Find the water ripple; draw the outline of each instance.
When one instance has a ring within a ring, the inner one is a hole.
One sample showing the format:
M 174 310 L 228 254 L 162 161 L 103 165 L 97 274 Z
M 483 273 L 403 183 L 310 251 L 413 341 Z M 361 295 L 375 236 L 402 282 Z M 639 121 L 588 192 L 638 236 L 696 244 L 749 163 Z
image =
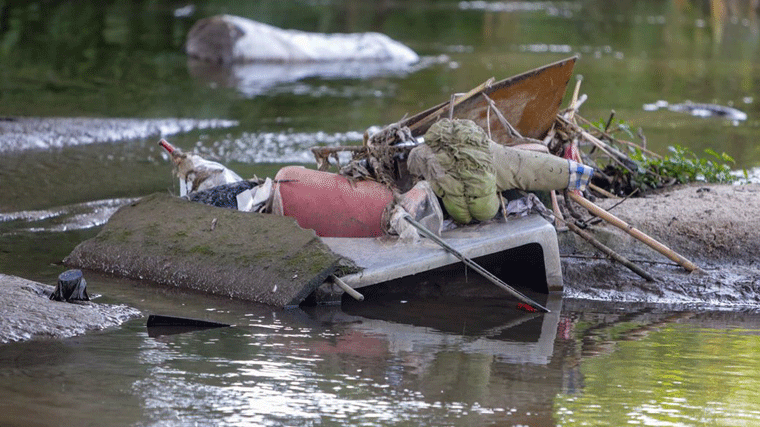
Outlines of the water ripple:
M 356 144 L 362 140 L 363 134 L 355 131 L 338 133 L 318 132 L 273 133 L 269 132 L 257 133 L 245 132 L 235 137 L 230 137 L 216 141 L 209 145 L 196 145 L 196 150 L 201 156 L 218 159 L 223 162 L 235 161 L 246 163 L 315 163 L 314 156 L 310 150 L 312 146 L 328 146 Z
M 14 232 L 60 232 L 85 229 L 102 225 L 106 223 L 110 217 L 118 208 L 135 200 L 134 198 L 123 198 L 119 199 L 112 199 L 100 200 L 41 210 L 0 213 L 0 223 L 9 223 Z
M 153 137 L 160 137 L 187 132 L 197 129 L 226 128 L 237 126 L 238 122 L 230 120 L 212 119 L 205 120 L 172 118 L 160 119 L 110 118 L 46 118 L 4 117 L 0 119 L 0 142 L 0 152 L 19 151 L 31 149 L 48 149 L 107 142 L 112 142 Z

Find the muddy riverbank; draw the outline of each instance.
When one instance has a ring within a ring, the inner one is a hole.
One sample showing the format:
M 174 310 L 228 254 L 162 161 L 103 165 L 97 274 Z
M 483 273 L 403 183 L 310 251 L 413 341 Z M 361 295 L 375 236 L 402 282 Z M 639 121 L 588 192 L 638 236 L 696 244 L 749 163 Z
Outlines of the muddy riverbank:
M 559 233 L 565 283 L 565 295 L 573 298 L 633 302 L 678 303 L 725 306 L 760 305 L 760 242 L 758 238 L 760 227 L 760 185 L 715 185 L 693 184 L 661 191 L 644 197 L 629 199 L 612 208 L 620 200 L 606 199 L 596 201 L 599 205 L 610 210 L 616 216 L 651 236 L 699 265 L 703 272 L 690 273 L 621 230 L 605 223 L 590 226 L 590 230 L 598 240 L 637 263 L 659 280 L 647 282 L 626 268 L 606 259 L 579 237 L 569 232 Z
M 0 273 L 0 284 L 5 300 L 0 309 L 0 344 L 9 342 L 48 338 L 61 339 L 83 334 L 89 331 L 100 330 L 117 326 L 128 320 L 141 316 L 140 310 L 123 305 L 103 304 L 92 301 L 81 301 L 69 303 L 54 301 L 49 298 L 55 287 Z

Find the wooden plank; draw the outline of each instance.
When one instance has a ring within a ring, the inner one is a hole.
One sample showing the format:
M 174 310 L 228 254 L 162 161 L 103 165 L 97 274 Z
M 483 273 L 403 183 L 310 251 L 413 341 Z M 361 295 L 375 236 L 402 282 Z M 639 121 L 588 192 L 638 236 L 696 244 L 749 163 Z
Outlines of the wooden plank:
M 537 139 L 543 139 L 555 120 L 574 67 L 576 56 L 496 82 L 476 91 L 468 92 L 465 100 L 457 99 L 453 114 L 454 118 L 471 119 L 486 130 L 490 126 L 493 139 L 498 142 L 507 137 L 506 131 L 494 114 L 487 114 L 489 104 L 480 93 L 485 94 L 494 101 L 497 107 L 509 122 L 519 131 L 522 136 Z M 438 119 L 449 116 L 448 101 L 417 114 L 402 121 L 399 125 L 411 127 L 414 136 L 422 135 Z

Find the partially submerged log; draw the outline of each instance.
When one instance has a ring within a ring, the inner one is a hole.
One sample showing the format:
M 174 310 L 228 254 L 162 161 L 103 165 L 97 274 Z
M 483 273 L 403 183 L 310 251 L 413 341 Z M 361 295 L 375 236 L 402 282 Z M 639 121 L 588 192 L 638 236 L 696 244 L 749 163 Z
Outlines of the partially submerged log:
M 300 228 L 293 218 L 236 211 L 191 202 L 165 194 L 153 194 L 118 210 L 97 236 L 78 245 L 64 261 L 66 265 L 138 279 L 283 307 L 299 304 L 341 266 L 345 265 L 341 258 L 324 245 L 313 231 Z

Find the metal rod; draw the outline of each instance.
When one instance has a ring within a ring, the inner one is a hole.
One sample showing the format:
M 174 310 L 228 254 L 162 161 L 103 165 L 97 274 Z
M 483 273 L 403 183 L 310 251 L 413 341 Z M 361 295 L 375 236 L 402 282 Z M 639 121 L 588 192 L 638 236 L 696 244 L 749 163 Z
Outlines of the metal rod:
M 537 303 L 510 286 L 478 264 L 466 257 L 461 253 L 441 239 L 414 219 L 407 213 L 402 217 L 422 233 L 426 237 L 433 241 L 450 253 L 459 259 L 466 265 L 473 269 L 491 282 L 505 290 L 518 299 L 531 306 L 543 312 L 550 312 L 550 310 Z
M 620 263 L 641 277 L 650 282 L 654 282 L 657 281 L 652 275 L 626 258 L 611 249 L 597 240 L 590 234 L 583 230 L 571 221 L 564 221 L 563 221 L 571 231 L 577 234 L 593 246 L 614 260 Z
M 341 279 L 334 275 L 329 275 L 330 279 L 344 291 L 349 295 L 358 301 L 364 301 L 364 296 L 351 287 Z

